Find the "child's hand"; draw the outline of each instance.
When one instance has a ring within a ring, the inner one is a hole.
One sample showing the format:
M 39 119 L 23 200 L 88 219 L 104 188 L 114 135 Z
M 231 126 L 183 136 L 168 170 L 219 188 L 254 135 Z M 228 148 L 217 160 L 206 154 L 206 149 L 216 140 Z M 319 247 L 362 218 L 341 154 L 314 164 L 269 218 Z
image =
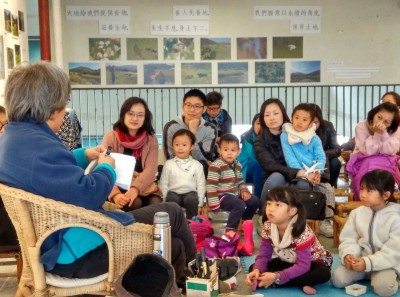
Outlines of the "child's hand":
M 129 200 L 127 200 L 127 199 L 123 193 L 118 193 L 120 194 L 116 194 L 113 198 L 114 203 L 116 204 L 118 208 L 122 208 L 126 205 L 128 204 Z
M 250 199 L 251 197 L 251 195 L 248 190 L 245 189 L 241 191 L 241 198 L 244 200 L 242 201 L 246 201 Z
M 352 270 L 352 264 L 355 258 L 353 255 L 349 254 L 345 256 L 344 260 L 344 264 L 347 269 Z
M 353 270 L 358 272 L 365 271 L 366 267 L 366 264 L 363 258 L 354 258 L 352 264 L 352 268 Z
M 386 127 L 382 121 L 380 121 L 374 124 L 373 125 L 373 129 L 375 133 L 382 134 L 386 131 Z
M 252 286 L 254 281 L 256 280 L 256 282 L 260 274 L 260 271 L 257 269 L 255 269 L 248 274 L 247 275 L 245 280 L 245 284 L 249 286 Z
M 275 281 L 276 275 L 275 277 L 275 273 L 271 272 L 266 272 L 262 274 L 261 274 L 259 278 L 257 279 L 259 280 L 258 285 L 259 287 L 263 287 L 267 288 L 272 285 Z

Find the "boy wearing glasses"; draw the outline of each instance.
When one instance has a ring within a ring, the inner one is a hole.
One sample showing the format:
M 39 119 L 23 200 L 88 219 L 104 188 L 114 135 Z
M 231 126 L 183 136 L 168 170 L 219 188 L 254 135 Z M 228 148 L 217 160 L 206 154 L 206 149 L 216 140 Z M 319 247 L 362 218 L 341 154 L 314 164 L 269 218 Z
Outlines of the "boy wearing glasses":
M 202 116 L 205 120 L 213 124 L 217 127 L 218 132 L 217 141 L 218 143 L 221 136 L 232 132 L 232 119 L 228 113 L 226 109 L 221 109 L 223 97 L 221 93 L 215 91 L 209 92 L 206 97 L 206 110 Z
M 186 129 L 191 131 L 196 137 L 196 141 L 192 153 L 192 157 L 202 163 L 204 168 L 208 168 L 208 166 L 213 160 L 214 149 L 215 147 L 217 135 L 217 128 L 212 124 L 204 120 L 202 116 L 206 108 L 205 106 L 206 102 L 206 95 L 201 91 L 197 89 L 191 89 L 184 95 L 182 107 L 183 114 L 177 117 L 165 125 L 163 131 L 163 148 L 165 157 L 167 160 L 175 157 L 173 150 L 172 141 L 173 136 L 179 129 Z

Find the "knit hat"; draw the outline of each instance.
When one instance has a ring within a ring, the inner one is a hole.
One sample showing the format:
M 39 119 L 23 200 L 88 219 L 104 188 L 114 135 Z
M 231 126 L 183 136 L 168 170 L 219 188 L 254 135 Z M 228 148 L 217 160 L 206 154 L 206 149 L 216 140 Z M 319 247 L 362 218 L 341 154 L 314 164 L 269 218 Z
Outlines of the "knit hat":
M 176 284 L 175 277 L 175 272 L 173 266 L 166 260 L 162 257 L 154 254 L 141 254 L 136 256 L 132 262 L 126 270 L 117 280 L 115 287 L 116 296 L 121 297 L 176 297 L 181 296 L 180 292 Z

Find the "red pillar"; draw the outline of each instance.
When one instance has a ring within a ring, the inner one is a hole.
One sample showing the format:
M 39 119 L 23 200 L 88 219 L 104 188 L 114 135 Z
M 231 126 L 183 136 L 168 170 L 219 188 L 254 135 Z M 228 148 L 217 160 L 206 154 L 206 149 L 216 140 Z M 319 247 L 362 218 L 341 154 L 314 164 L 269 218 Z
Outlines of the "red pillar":
M 38 0 L 38 8 L 39 22 L 40 42 L 41 60 L 46 61 L 51 61 L 51 55 L 50 32 L 49 9 L 49 5 L 48 0 Z

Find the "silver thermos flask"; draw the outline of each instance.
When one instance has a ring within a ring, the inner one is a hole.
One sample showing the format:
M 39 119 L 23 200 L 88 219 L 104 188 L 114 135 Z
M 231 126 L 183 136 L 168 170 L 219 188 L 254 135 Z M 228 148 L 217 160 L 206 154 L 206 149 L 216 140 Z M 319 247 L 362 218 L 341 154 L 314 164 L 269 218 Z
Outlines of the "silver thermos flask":
M 167 212 L 158 212 L 154 214 L 153 229 L 153 253 L 161 256 L 171 263 L 171 230 L 169 216 Z

